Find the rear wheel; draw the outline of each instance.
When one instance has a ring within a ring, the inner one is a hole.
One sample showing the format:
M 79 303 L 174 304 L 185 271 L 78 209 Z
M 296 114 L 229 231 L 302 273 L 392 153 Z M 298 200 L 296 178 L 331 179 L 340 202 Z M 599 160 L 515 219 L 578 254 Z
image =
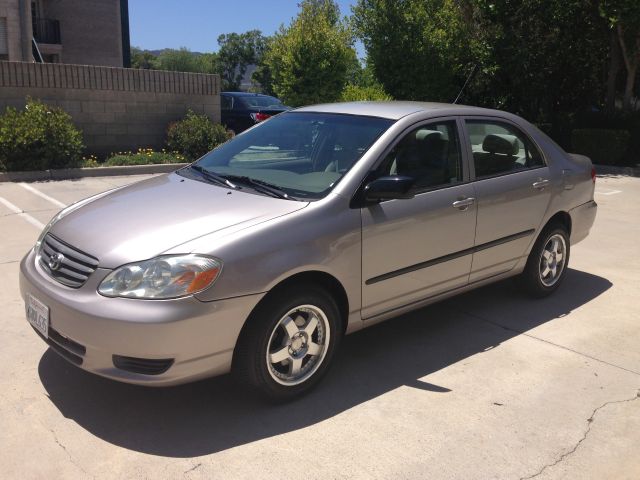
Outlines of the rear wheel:
M 565 275 L 569 260 L 570 250 L 569 235 L 565 227 L 560 224 L 552 224 L 543 230 L 530 252 L 525 269 L 521 275 L 521 284 L 527 293 L 535 297 L 543 297 L 549 295 L 558 288 Z
M 236 377 L 242 384 L 271 400 L 284 401 L 292 399 L 305 393 L 315 386 L 326 372 L 332 359 L 342 332 L 338 307 L 330 295 L 320 288 L 309 286 L 274 294 L 253 312 L 242 334 L 235 352 L 233 370 Z

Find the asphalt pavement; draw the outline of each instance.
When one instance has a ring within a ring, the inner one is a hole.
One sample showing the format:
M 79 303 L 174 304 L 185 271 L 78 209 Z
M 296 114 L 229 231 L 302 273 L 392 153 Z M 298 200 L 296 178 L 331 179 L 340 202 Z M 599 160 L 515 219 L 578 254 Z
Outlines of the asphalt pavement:
M 511 280 L 498 283 L 394 319 L 345 338 L 333 369 L 313 393 L 295 402 L 279 406 L 267 405 L 245 395 L 225 376 L 181 387 L 150 389 L 117 383 L 84 372 L 51 352 L 27 324 L 18 286 L 19 260 L 33 245 L 43 225 L 63 206 L 97 192 L 146 178 L 134 176 L 27 183 L 0 183 L 0 395 L 0 479 L 102 478 L 311 479 L 640 479 L 640 472 L 640 178 L 609 176 L 598 178 L 596 191 L 599 213 L 590 236 L 572 249 L 568 276 L 553 297 L 534 301 L 520 294 Z

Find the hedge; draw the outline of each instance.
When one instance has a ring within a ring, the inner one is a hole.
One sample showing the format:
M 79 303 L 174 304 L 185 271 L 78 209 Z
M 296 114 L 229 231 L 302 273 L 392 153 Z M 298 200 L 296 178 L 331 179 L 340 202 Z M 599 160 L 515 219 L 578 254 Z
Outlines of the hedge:
M 167 131 L 167 138 L 166 142 L 168 150 L 179 152 L 185 156 L 190 161 L 196 160 L 217 146 L 230 138 L 229 132 L 220 124 L 215 124 L 205 115 L 199 115 L 190 110 L 182 120 L 170 124 Z
M 80 165 L 83 148 L 82 132 L 75 127 L 69 114 L 59 108 L 47 105 L 39 101 L 28 98 L 24 111 L 8 107 L 0 118 L 0 170 L 18 171 L 39 170 L 75 167 Z
M 607 165 L 626 165 L 626 156 L 629 149 L 630 135 L 627 130 L 595 129 L 577 129 L 572 132 L 571 142 L 572 146 L 571 152 L 588 156 L 594 164 Z

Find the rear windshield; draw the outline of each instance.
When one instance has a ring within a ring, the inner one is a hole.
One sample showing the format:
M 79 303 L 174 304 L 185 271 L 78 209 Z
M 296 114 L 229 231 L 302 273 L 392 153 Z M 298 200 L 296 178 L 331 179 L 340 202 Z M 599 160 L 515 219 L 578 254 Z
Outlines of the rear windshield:
M 236 137 L 205 155 L 196 164 L 219 176 L 242 176 L 268 183 L 277 187 L 292 197 L 315 199 L 324 197 L 377 139 L 392 124 L 392 120 L 373 117 L 320 113 L 287 112 L 272 118 Z
M 274 97 L 268 96 L 242 96 L 244 97 L 239 97 L 246 107 L 267 108 L 271 107 L 274 108 L 282 108 L 283 106 L 282 102 L 278 99 Z

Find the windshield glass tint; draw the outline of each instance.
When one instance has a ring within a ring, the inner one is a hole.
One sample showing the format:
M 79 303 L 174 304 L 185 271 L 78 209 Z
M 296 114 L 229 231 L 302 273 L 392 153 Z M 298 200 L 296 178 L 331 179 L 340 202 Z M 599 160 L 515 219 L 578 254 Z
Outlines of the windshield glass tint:
M 293 112 L 281 114 L 238 136 L 208 153 L 198 161 L 198 165 L 221 176 L 244 176 L 272 184 L 292 197 L 320 198 L 326 195 L 330 190 L 385 130 L 392 124 L 392 120 L 371 117 L 317 113 L 300 113 Z
M 281 108 L 283 105 L 280 100 L 274 97 L 266 96 L 242 96 L 242 100 L 247 107 L 256 107 L 261 108 L 276 107 Z

